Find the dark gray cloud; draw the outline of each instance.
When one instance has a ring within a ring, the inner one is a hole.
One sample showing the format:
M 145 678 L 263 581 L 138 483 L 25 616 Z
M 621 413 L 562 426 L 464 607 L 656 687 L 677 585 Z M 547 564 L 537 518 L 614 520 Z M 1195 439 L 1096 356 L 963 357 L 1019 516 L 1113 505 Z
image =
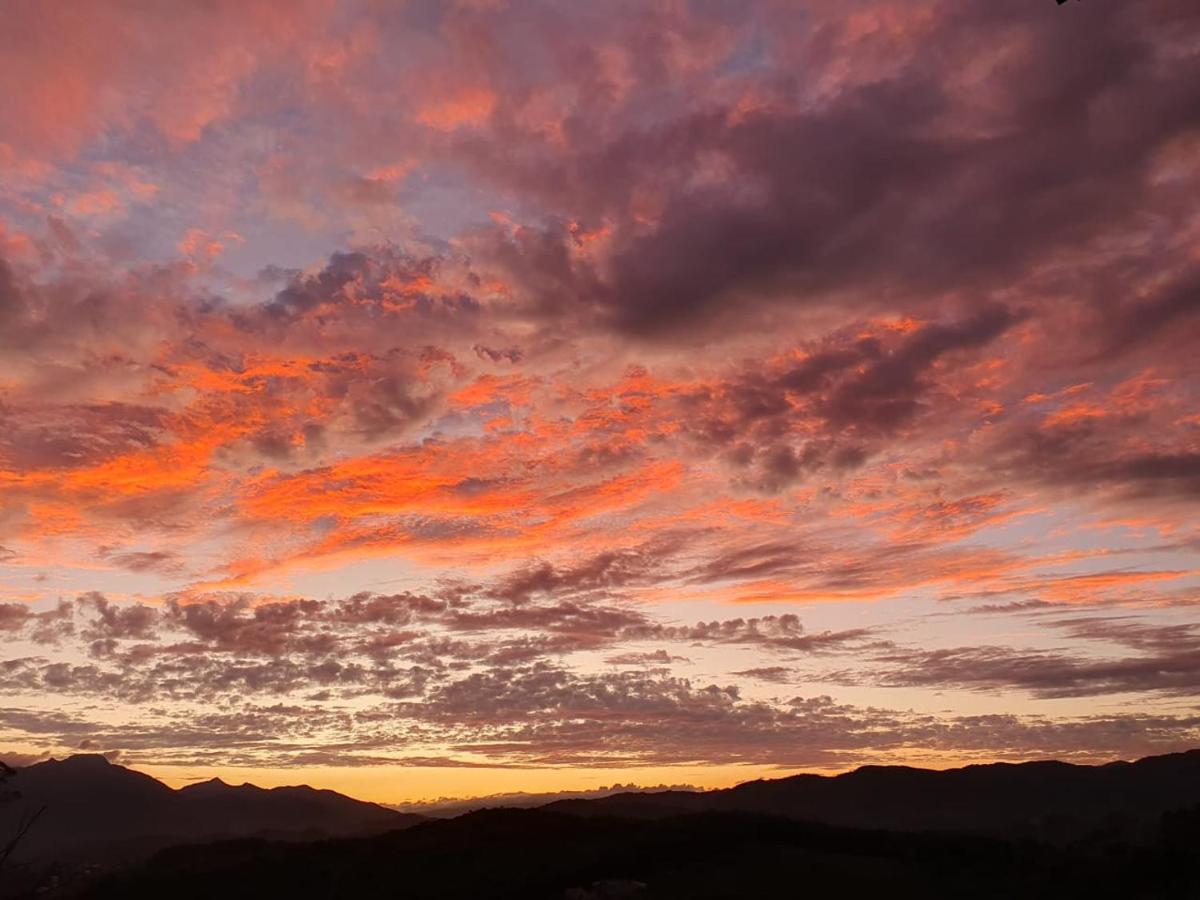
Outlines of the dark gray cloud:
M 1182 432 L 1159 432 L 1166 438 L 1155 448 L 1130 446 L 1127 429 L 1138 426 L 1149 427 L 1152 409 L 1131 415 L 1115 415 L 1103 419 L 1094 417 L 1068 423 L 1049 425 L 1018 422 L 998 431 L 991 446 L 987 448 L 987 458 L 994 471 L 1014 482 L 1032 483 L 1074 493 L 1103 492 L 1122 502 L 1157 500 L 1192 502 L 1200 492 L 1200 454 L 1170 438 L 1187 438 Z M 1142 417 L 1141 423 L 1130 420 Z
M 588 598 L 607 595 L 624 588 L 654 584 L 670 576 L 664 569 L 664 562 L 687 544 L 688 535 L 665 533 L 639 546 L 600 552 L 566 565 L 539 562 L 518 570 L 488 589 L 491 596 L 516 604 L 521 604 L 540 596 Z
M 737 644 L 784 651 L 821 652 L 860 646 L 873 636 L 870 629 L 861 628 L 807 633 L 796 614 L 781 614 L 746 619 L 740 618 L 720 621 L 702 622 L 688 626 L 649 624 L 627 628 L 623 633 L 627 637 L 697 643 Z
M 164 435 L 165 411 L 157 408 L 117 402 L 85 405 L 49 405 L 41 403 L 34 407 L 7 406 L 0 400 L 0 460 L 15 469 L 38 468 L 69 468 L 93 465 L 121 455 L 157 446 Z
M 347 295 L 355 284 L 361 285 L 372 273 L 372 260 L 361 252 L 336 252 L 331 255 L 327 265 L 314 275 L 298 275 L 291 279 L 288 285 L 277 293 L 275 298 L 267 308 L 270 313 L 280 316 L 302 314 L 320 305 L 349 299 Z
M 666 667 L 677 662 L 687 662 L 687 658 L 670 654 L 664 648 L 650 652 L 632 652 L 618 654 L 604 658 L 607 664 L 621 666 L 661 666 Z
M 136 573 L 152 572 L 167 575 L 177 575 L 182 571 L 183 560 L 180 555 L 172 551 L 159 550 L 149 551 L 118 551 L 102 546 L 98 551 L 101 558 L 112 564 Z
M 13 631 L 23 628 L 30 617 L 30 611 L 27 605 L 22 603 L 7 603 L 0 603 L 0 630 Z
M 244 698 L 224 707 L 173 712 L 152 704 L 141 719 L 118 725 L 93 721 L 85 714 L 11 708 L 0 712 L 0 732 L 37 747 L 75 747 L 84 738 L 142 761 L 237 765 L 280 765 L 346 756 L 339 766 L 365 760 L 377 765 L 406 752 L 422 756 L 427 746 L 450 747 L 452 760 L 464 753 L 484 753 L 502 765 L 548 765 L 607 766 L 623 764 L 770 763 L 786 766 L 845 765 L 861 760 L 863 753 L 904 755 L 914 745 L 931 752 L 1001 755 L 1057 755 L 1067 758 L 1126 757 L 1183 748 L 1200 732 L 1200 718 L 1174 715 L 1130 714 L 1048 720 L 1032 716 L 939 716 L 837 703 L 827 697 L 795 697 L 779 704 L 745 700 L 734 687 L 693 682 L 648 669 L 602 674 L 577 673 L 542 662 L 479 671 L 423 684 L 409 696 L 345 708 L 320 695 L 304 702 L 255 703 Z
M 111 602 L 100 592 L 90 592 L 77 598 L 77 604 L 91 613 L 81 636 L 90 640 L 147 638 L 153 636 L 159 623 L 159 612 L 154 608 L 140 603 L 118 604 Z
M 977 348 L 985 345 L 1019 321 L 1019 317 L 1005 307 L 995 305 L 983 307 L 960 321 L 932 323 L 922 327 L 902 342 L 896 350 L 870 362 L 863 370 L 841 381 L 818 407 L 824 418 L 835 429 L 851 428 L 860 431 L 889 433 L 916 414 L 925 385 L 921 383 L 922 375 L 942 356 L 956 350 Z
M 678 401 L 686 433 L 700 450 L 723 449 L 723 456 L 744 484 L 772 492 L 786 488 L 812 475 L 832 476 L 860 468 L 878 449 L 887 449 L 900 429 L 919 426 L 921 415 L 952 404 L 939 395 L 939 384 L 931 372 L 944 358 L 958 353 L 967 359 L 1020 322 L 1026 315 L 997 304 L 983 305 L 965 315 L 928 322 L 899 339 L 862 334 L 867 325 L 833 334 L 806 348 L 799 360 L 773 364 L 749 363 L 725 378 L 684 393 Z
M 1041 625 L 1069 634 L 1075 644 L 1090 642 L 1113 644 L 1139 653 L 1135 656 L 1091 655 L 1081 651 L 1025 650 L 1002 646 L 957 647 L 937 650 L 896 649 L 878 655 L 868 681 L 886 685 L 966 688 L 976 690 L 1019 689 L 1040 697 L 1077 697 L 1121 693 L 1155 694 L 1193 696 L 1200 688 L 1200 628 L 1190 624 L 1147 624 L 1128 617 L 1076 617 L 1040 621 Z
M 766 666 L 737 671 L 731 674 L 773 683 L 786 684 L 795 680 L 795 670 L 784 666 Z
M 977 296 L 1005 287 L 1038 263 L 1101 235 L 1140 214 L 1153 191 L 1146 170 L 1157 152 L 1198 124 L 1195 55 L 1169 52 L 1159 38 L 1163 27 L 1195 28 L 1195 15 L 1176 4 L 1112 7 L 1071 19 L 1024 7 L 965 7 L 946 3 L 921 28 L 921 40 L 890 73 L 845 84 L 816 102 L 797 103 L 800 87 L 820 73 L 847 24 L 835 18 L 778 61 L 777 84 L 760 86 L 770 101 L 747 111 L 705 95 L 647 126 L 644 120 L 603 119 L 592 129 L 575 122 L 568 154 L 489 154 L 485 138 L 470 139 L 460 149 L 475 170 L 540 202 L 552 224 L 495 237 L 489 252 L 533 294 L 593 304 L 619 329 L 669 340 L 696 321 L 744 318 L 764 295 L 789 305 L 829 302 L 848 293 L 859 310 L 965 288 Z M 613 253 L 602 273 L 585 268 L 567 252 L 576 234 L 565 223 L 577 219 L 614 222 Z M 1000 43 L 1007 51 L 980 84 L 962 87 L 962 71 L 983 51 Z M 1170 299 L 1148 308 L 1143 327 L 1153 329 L 1193 308 L 1191 299 Z M 660 209 L 649 227 L 628 212 L 639 192 L 654 193 Z M 796 36 L 786 12 L 754 11 L 760 27 Z M 715 159 L 723 177 L 701 177 Z
M 670 645 L 729 645 L 782 654 L 846 653 L 873 644 L 870 629 L 807 632 L 797 616 L 789 614 L 673 625 L 657 622 L 631 606 L 594 600 L 497 601 L 495 591 L 478 585 L 473 591 L 454 586 L 441 595 L 360 593 L 343 599 L 258 602 L 251 596 L 234 594 L 184 599 L 170 596 L 162 607 L 114 602 L 95 591 L 40 614 L 14 604 L 0 605 L 0 628 L 52 650 L 76 649 L 87 657 L 24 656 L 6 660 L 2 691 L 110 698 L 137 704 L 158 700 L 206 702 L 256 696 L 294 696 L 317 692 L 335 700 L 366 696 L 401 698 L 418 696 L 473 673 L 542 664 L 585 651 L 608 650 L 611 665 L 671 665 L 685 659 L 668 651 Z M 637 648 L 646 642 L 664 645 L 648 652 Z

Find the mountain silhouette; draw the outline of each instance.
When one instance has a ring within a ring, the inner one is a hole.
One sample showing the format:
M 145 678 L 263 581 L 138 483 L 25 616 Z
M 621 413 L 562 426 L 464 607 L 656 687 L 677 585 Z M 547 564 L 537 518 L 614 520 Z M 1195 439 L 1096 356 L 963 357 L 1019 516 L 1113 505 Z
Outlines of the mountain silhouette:
M 982 765 L 944 771 L 871 766 L 833 777 L 806 775 L 749 782 L 727 790 L 617 794 L 599 799 L 558 801 L 537 809 L 489 809 L 449 819 L 425 819 L 307 787 L 271 789 L 209 781 L 174 790 L 152 778 L 89 755 L 29 766 L 12 779 L 26 806 L 41 804 L 48 810 L 29 846 L 45 862 L 12 868 L 0 896 L 122 898 L 384 898 L 487 898 L 585 900 L 820 896 L 1122 898 L 1200 897 L 1200 750 L 1097 767 L 1051 762 Z
M 837 776 L 800 775 L 779 779 L 750 781 L 729 789 L 702 792 L 680 791 L 622 793 L 592 800 L 563 800 L 546 805 L 547 810 L 576 815 L 650 819 L 702 812 L 762 813 L 839 826 L 910 831 L 939 831 L 1069 841 L 1100 833 L 1138 840 L 1154 830 L 1162 813 L 1200 804 L 1200 749 L 1186 752 L 1098 766 L 1074 765 L 1056 761 L 978 765 L 939 771 L 897 766 L 868 766 Z
M 161 847 L 176 843 L 251 836 L 297 839 L 358 835 L 406 827 L 423 818 L 308 786 L 265 789 L 251 785 L 233 786 L 216 779 L 175 790 L 149 776 L 112 763 L 98 755 L 76 755 L 60 761 L 52 760 L 18 769 L 8 786 L 20 795 L 16 801 L 0 806 L 0 834 L 10 834 L 22 812 L 46 809 L 20 846 L 15 860 L 92 858 L 109 864 L 117 860 L 135 859 Z

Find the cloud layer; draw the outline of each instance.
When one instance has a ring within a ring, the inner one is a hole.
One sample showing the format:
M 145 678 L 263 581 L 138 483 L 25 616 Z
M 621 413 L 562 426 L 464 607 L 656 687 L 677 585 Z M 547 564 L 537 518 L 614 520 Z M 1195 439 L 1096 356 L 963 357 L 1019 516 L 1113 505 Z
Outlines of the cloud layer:
M 1188 2 L 1124 4 L 758 3 L 502 4 L 214 3 L 178 16 L 119 2 L 65 16 L 44 4 L 17 3 L 0 65 L 10 89 L 0 113 L 0 620 L 6 739 L 23 754 L 93 742 L 147 758 L 272 765 L 404 758 L 488 765 L 849 764 L 857 759 L 1142 752 L 1195 742 L 1198 638 L 1188 619 L 1200 595 L 1200 390 L 1193 356 L 1200 329 L 1196 194 L 1200 138 L 1200 15 Z

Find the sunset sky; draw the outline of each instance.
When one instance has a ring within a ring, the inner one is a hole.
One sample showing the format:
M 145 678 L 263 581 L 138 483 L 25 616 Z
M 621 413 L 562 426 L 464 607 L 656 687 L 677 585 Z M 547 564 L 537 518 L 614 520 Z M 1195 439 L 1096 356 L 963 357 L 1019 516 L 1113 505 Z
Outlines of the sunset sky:
M 197 778 L 312 784 L 383 802 L 634 782 L 727 785 L 748 778 L 886 762 L 942 766 L 994 759 L 1125 759 L 1200 745 L 1200 12 L 1195 0 L 991 0 L 551 2 L 547 0 L 212 0 L 203 3 L 13 0 L 0 34 L 0 748 L 12 763 L 95 751 L 178 784 Z

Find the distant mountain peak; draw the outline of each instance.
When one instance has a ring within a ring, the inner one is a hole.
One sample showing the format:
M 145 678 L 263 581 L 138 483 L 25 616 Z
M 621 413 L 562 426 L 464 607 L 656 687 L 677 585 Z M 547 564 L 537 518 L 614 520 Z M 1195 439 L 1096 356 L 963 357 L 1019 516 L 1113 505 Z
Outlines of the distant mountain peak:
M 123 768 L 113 763 L 106 757 L 100 754 L 74 754 L 61 760 L 54 758 L 48 759 L 44 764 L 81 769 L 94 768 L 92 769 Z
M 195 791 L 218 790 L 232 789 L 234 787 L 219 777 L 214 777 L 208 779 L 191 783 L 179 788 L 180 791 Z

